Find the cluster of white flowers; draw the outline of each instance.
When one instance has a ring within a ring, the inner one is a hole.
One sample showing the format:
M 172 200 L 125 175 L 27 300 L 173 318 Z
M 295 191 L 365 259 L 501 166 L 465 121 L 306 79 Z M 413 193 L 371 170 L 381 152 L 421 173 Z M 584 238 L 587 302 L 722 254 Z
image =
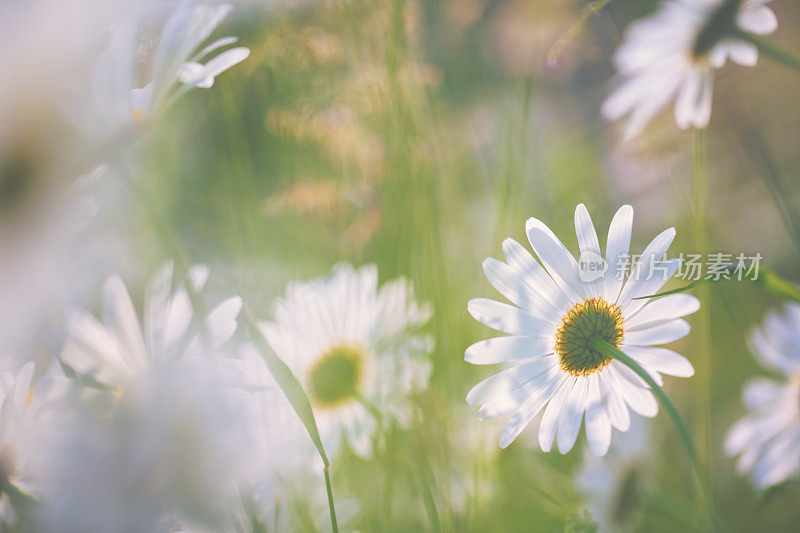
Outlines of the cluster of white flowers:
M 190 89 L 213 87 L 216 77 L 248 58 L 251 51 L 232 37 L 211 38 L 232 10 L 232 5 L 186 0 L 165 6 L 150 2 L 36 1 L 0 5 L 0 248 L 0 381 L 0 528 L 84 532 L 124 531 L 237 530 L 257 521 L 269 529 L 285 529 L 281 480 L 321 476 L 322 460 L 260 350 L 265 345 L 290 369 L 308 398 L 324 449 L 332 456 L 344 448 L 365 459 L 381 449 L 386 432 L 418 421 L 415 399 L 431 382 L 433 340 L 422 331 L 433 314 L 429 305 L 417 301 L 412 284 L 404 277 L 379 285 L 377 266 L 337 265 L 329 276 L 292 284 L 273 302 L 272 317 L 254 325 L 249 342 L 239 326 L 244 305 L 239 295 L 221 299 L 207 311 L 209 267 L 166 263 L 153 274 L 137 307 L 121 275 L 110 275 L 102 286 L 102 317 L 59 288 L 85 286 L 56 254 L 67 249 L 98 207 L 84 195 L 85 184 L 103 174 Z M 649 243 L 625 280 L 617 274 L 629 256 L 634 208 L 621 206 L 610 223 L 604 252 L 586 206 L 579 204 L 574 215 L 579 261 L 545 223 L 533 217 L 524 225 L 531 250 L 510 238 L 501 243 L 505 261 L 488 258 L 483 265 L 487 279 L 511 304 L 480 298 L 469 300 L 468 311 L 476 320 L 507 335 L 476 342 L 465 350 L 465 361 L 476 365 L 505 364 L 506 368 L 473 386 L 466 398 L 482 419 L 511 415 L 498 438 L 501 449 L 508 447 L 539 414 L 538 443 L 542 451 L 570 452 L 584 427 L 589 450 L 598 459 L 610 452 L 613 431 L 628 432 L 605 464 L 588 458 L 581 484 L 596 499 L 593 513 L 611 529 L 619 519 L 611 514 L 620 470 L 635 475 L 637 452 L 625 451 L 625 439 L 641 443 L 639 416 L 655 417 L 659 408 L 652 390 L 667 376 L 692 377 L 695 368 L 683 355 L 661 346 L 684 338 L 691 328 L 684 318 L 698 310 L 701 302 L 686 293 L 655 297 L 680 267 L 679 259 L 663 260 L 677 232 L 666 228 Z M 678 127 L 706 128 L 711 117 L 713 73 L 729 60 L 744 66 L 756 65 L 759 50 L 750 37 L 774 32 L 778 23 L 766 0 L 667 0 L 651 16 L 631 24 L 614 60 L 620 79 L 600 112 L 612 121 L 628 116 L 624 138 L 636 137 L 657 113 L 673 102 Z M 792 304 L 752 335 L 752 348 L 762 361 L 786 379 L 757 379 L 744 390 L 744 403 L 751 413 L 731 429 L 724 448 L 761 489 L 784 482 L 800 472 L 800 305 Z M 48 343 L 19 334 L 44 330 L 41 321 L 56 314 L 64 332 L 54 357 L 26 356 Z M 583 257 L 600 258 L 605 272 L 588 278 L 580 268 Z M 458 492 L 478 501 L 493 490 L 481 480 Z M 607 351 L 616 351 L 642 368 L 640 375 Z M 664 275 L 640 276 L 659 260 Z M 35 41 L 49 34 L 47 47 Z M 23 71 L 37 63 L 37 75 Z
M 157 125 L 177 99 L 193 88 L 211 88 L 217 76 L 249 57 L 249 48 L 234 46 L 236 37 L 210 39 L 232 10 L 232 4 L 187 0 L 172 3 L 82 0 L 72 3 L 38 0 L 0 5 L 0 60 L 4 83 L 0 85 L 0 238 L 3 249 L 0 272 L 0 529 L 80 532 L 249 530 L 257 522 L 269 530 L 286 529 L 288 501 L 279 482 L 289 477 L 321 512 L 327 507 L 316 450 L 260 353 L 239 329 L 242 300 L 238 295 L 223 299 L 205 313 L 209 267 L 164 264 L 151 277 L 139 307 L 120 275 L 110 275 L 102 285 L 102 316 L 89 311 L 95 279 L 82 280 L 53 249 L 69 257 L 83 254 L 77 243 L 92 239 L 84 230 L 98 203 L 85 194 L 86 184 L 108 175 L 146 130 Z M 411 395 L 428 387 L 430 339 L 418 332 L 431 316 L 430 308 L 415 301 L 411 283 L 401 278 L 378 287 L 377 268 L 341 265 L 330 278 L 292 284 L 275 304 L 275 321 L 260 324 L 268 344 L 288 364 L 308 390 L 329 455 L 345 440 L 354 451 L 367 457 L 379 441 L 378 425 L 388 423 L 407 426 L 415 415 Z M 53 76 L 46 81 L 23 70 L 33 63 Z M 56 293 L 53 287 L 80 287 L 84 296 Z M 344 519 L 353 512 L 346 498 L 337 504 Z M 44 330 L 48 342 L 35 338 Z

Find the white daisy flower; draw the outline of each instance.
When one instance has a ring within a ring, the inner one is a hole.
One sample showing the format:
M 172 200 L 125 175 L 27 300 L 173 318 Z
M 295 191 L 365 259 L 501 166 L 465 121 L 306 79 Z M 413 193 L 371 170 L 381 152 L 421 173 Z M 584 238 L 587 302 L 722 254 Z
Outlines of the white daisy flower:
M 200 49 L 202 44 L 229 14 L 232 8 L 230 4 L 212 5 L 207 3 L 184 0 L 177 5 L 167 19 L 151 57 L 145 66 L 137 60 L 136 39 L 139 32 L 138 13 L 127 13 L 115 26 L 110 37 L 108 47 L 98 59 L 92 71 L 90 83 L 90 94 L 95 112 L 95 122 L 87 124 L 104 134 L 122 129 L 163 110 L 187 90 L 195 87 L 209 88 L 213 85 L 215 77 L 249 57 L 249 49 L 244 47 L 230 48 L 208 59 L 213 54 L 237 41 L 236 37 L 223 37 Z M 136 74 L 145 71 L 144 80 L 137 80 Z
M 178 360 L 174 364 L 157 367 L 110 406 L 95 395 L 82 404 L 65 406 L 80 413 L 74 423 L 57 438 L 46 443 L 42 471 L 47 483 L 40 510 L 41 530 L 101 532 L 110 531 L 232 531 L 240 516 L 241 496 L 248 490 L 252 472 L 262 472 L 261 465 L 272 451 L 260 446 L 249 424 L 248 410 L 243 408 L 241 391 L 222 382 L 218 377 L 227 371 L 220 366 L 224 359 L 204 358 L 196 361 Z
M 680 260 L 663 258 L 676 233 L 673 227 L 662 232 L 647 246 L 625 281 L 623 274 L 628 260 L 634 208 L 621 206 L 610 225 L 604 262 L 596 233 L 585 205 L 579 204 L 575 213 L 575 223 L 581 255 L 579 263 L 546 225 L 533 217 L 527 221 L 526 231 L 539 263 L 522 245 L 509 238 L 502 243 L 507 263 L 490 258 L 482 264 L 490 283 L 515 306 L 481 298 L 469 301 L 468 310 L 479 322 L 512 335 L 477 342 L 466 350 L 465 361 L 476 364 L 510 363 L 514 365 L 476 385 L 467 395 L 468 404 L 481 406 L 478 417 L 489 418 L 515 411 L 500 435 L 500 446 L 505 449 L 543 408 L 538 440 L 543 451 L 549 451 L 557 434 L 559 452 L 566 453 L 574 446 L 585 414 L 587 439 L 592 453 L 603 456 L 610 445 L 612 426 L 623 432 L 630 428 L 629 408 L 643 416 L 654 417 L 659 407 L 647 384 L 625 365 L 588 347 L 597 337 L 615 346 L 642 365 L 660 385 L 662 374 L 690 377 L 694 368 L 682 355 L 658 346 L 685 337 L 691 328 L 681 317 L 697 311 L 700 302 L 691 295 L 677 294 L 655 299 L 634 299 L 655 294 L 678 269 Z
M 668 0 L 663 2 L 658 11 L 645 19 L 632 23 L 626 33 L 626 38 L 615 54 L 614 61 L 620 81 L 617 87 L 602 104 L 602 115 L 611 120 L 629 116 L 624 135 L 626 140 L 638 135 L 652 117 L 671 102 L 675 101 L 674 118 L 680 128 L 705 128 L 709 122 L 712 104 L 713 69 L 722 67 L 729 58 L 742 66 L 754 66 L 759 54 L 756 46 L 732 35 L 737 28 L 753 34 L 764 35 L 774 32 L 777 27 L 777 18 L 771 9 L 765 5 L 769 0 Z
M 754 483 L 761 489 L 778 484 L 798 475 L 800 471 L 800 304 L 788 303 L 783 313 L 773 312 L 768 315 L 762 328 L 753 333 L 750 340 L 752 349 L 761 363 L 783 376 L 782 380 L 758 378 L 748 383 L 743 392 L 743 401 L 750 413 L 731 428 L 725 441 L 725 452 L 731 456 L 739 456 L 736 469 L 743 474 L 750 474 Z
M 6 370 L 0 374 L 0 488 L 0 530 L 3 523 L 10 525 L 16 522 L 20 510 L 15 506 L 19 503 L 6 487 L 11 487 L 25 495 L 39 495 L 41 484 L 38 474 L 38 445 L 43 440 L 47 440 L 52 429 L 63 422 L 63 417 L 58 417 L 54 408 L 64 397 L 69 385 L 67 378 L 53 365 L 44 376 L 34 380 L 34 362 L 28 362 L 17 372 Z
M 123 281 L 114 274 L 104 284 L 105 315 L 102 323 L 85 310 L 73 310 L 67 320 L 68 340 L 61 354 L 61 360 L 83 377 L 88 377 L 100 384 L 113 389 L 125 388 L 139 376 L 148 372 L 152 367 L 178 359 L 203 355 L 203 337 L 191 327 L 193 312 L 188 293 L 182 285 L 172 288 L 173 269 L 171 264 L 165 264 L 153 277 L 147 289 L 144 308 L 144 332 L 141 326 L 131 299 Z M 222 348 L 237 330 L 236 319 L 243 303 L 237 295 L 225 300 L 209 313 L 206 322 L 212 354 Z M 191 268 L 189 273 L 196 293 L 203 289 L 209 274 L 208 267 L 198 265 Z
M 370 265 L 356 270 L 347 264 L 334 268 L 332 276 L 303 283 L 290 283 L 283 298 L 274 303 L 274 322 L 261 324 L 261 330 L 273 350 L 291 369 L 308 395 L 327 451 L 334 455 L 343 437 L 359 455 L 367 456 L 371 453 L 372 439 L 378 423 L 366 407 L 379 409 L 383 415 L 403 426 L 409 424 L 412 412 L 408 395 L 426 388 L 430 372 L 430 361 L 426 358 L 432 348 L 432 341 L 418 331 L 431 317 L 430 306 L 415 302 L 411 283 L 402 278 L 386 283 L 379 290 L 377 267 Z

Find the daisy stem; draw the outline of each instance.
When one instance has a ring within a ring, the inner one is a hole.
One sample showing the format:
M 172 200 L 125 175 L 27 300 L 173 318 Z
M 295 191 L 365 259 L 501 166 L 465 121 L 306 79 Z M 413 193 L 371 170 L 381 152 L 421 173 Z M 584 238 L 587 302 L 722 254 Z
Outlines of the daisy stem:
M 800 72 L 800 59 L 791 53 L 783 49 L 760 37 L 735 27 L 733 34 L 734 36 L 751 43 L 757 47 L 760 52 L 769 57 L 776 62 Z
M 697 295 L 703 305 L 695 317 L 696 323 L 694 339 L 697 356 L 696 365 L 695 400 L 696 410 L 694 414 L 694 433 L 698 448 L 699 457 L 705 463 L 710 465 L 711 460 L 710 445 L 711 396 L 712 354 L 711 350 L 709 317 L 708 310 L 711 306 L 710 301 L 711 295 L 708 287 L 699 288 Z M 708 252 L 707 225 L 708 195 L 705 130 L 697 129 L 694 133 L 692 178 L 693 198 L 693 245 L 696 253 L 704 256 Z
M 327 496 L 330 513 L 331 525 L 333 533 L 338 533 L 338 526 L 336 516 L 334 503 L 329 471 L 329 465 L 326 464 L 323 469 L 326 486 Z
M 702 491 L 713 528 L 718 531 L 723 529 L 715 510 L 708 480 L 694 446 L 689 432 L 678 411 L 668 396 L 647 371 L 633 359 L 620 350 L 603 339 L 598 337 L 592 341 L 591 347 L 608 357 L 618 360 L 636 373 L 652 390 L 672 422 L 684 450 L 693 468 Z

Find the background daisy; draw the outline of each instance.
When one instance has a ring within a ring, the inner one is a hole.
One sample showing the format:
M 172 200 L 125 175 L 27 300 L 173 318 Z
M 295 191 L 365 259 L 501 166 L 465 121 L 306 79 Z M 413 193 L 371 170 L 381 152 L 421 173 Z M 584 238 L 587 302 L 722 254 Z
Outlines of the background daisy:
M 378 288 L 378 270 L 371 265 L 356 269 L 348 265 L 338 265 L 329 278 L 321 278 L 302 283 L 289 283 L 285 297 L 274 302 L 274 321 L 260 324 L 261 330 L 275 353 L 286 363 L 301 382 L 311 402 L 328 454 L 334 454 L 343 437 L 357 454 L 364 456 L 371 454 L 374 436 L 383 416 L 405 427 L 410 421 L 413 409 L 408 396 L 424 388 L 429 378 L 430 363 L 427 357 L 432 347 L 431 340 L 419 331 L 431 316 L 431 307 L 415 302 L 412 284 L 402 278 L 391 281 Z
M 750 340 L 751 349 L 761 364 L 780 375 L 782 379 L 757 378 L 749 382 L 742 393 L 742 399 L 749 413 L 730 429 L 725 440 L 725 452 L 732 456 L 738 456 L 736 467 L 741 474 L 750 474 L 755 485 L 763 489 L 783 482 L 797 475 L 800 470 L 800 304 L 788 303 L 782 313 L 772 312 L 766 317 L 763 327 L 752 333 Z

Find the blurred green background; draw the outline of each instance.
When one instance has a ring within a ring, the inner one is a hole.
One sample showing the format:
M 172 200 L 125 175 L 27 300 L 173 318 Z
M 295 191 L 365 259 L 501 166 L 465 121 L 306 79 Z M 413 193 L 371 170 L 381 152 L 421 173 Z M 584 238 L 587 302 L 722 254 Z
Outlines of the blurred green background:
M 692 193 L 693 133 L 677 130 L 669 112 L 658 117 L 638 140 L 622 145 L 618 127 L 601 120 L 598 109 L 614 75 L 610 59 L 627 23 L 655 8 L 655 1 L 615 0 L 595 15 L 580 1 L 372 0 L 303 4 L 266 10 L 240 5 L 228 27 L 253 53 L 247 61 L 218 79 L 212 91 L 194 91 L 144 143 L 147 156 L 138 170 L 151 207 L 138 211 L 129 231 L 153 254 L 140 262 L 152 267 L 164 253 L 159 233 L 150 223 L 150 208 L 170 218 L 192 262 L 209 262 L 224 284 L 237 289 L 261 317 L 269 317 L 269 304 L 289 280 L 325 275 L 336 262 L 377 263 L 382 281 L 403 275 L 413 279 L 420 299 L 432 302 L 436 314 L 427 328 L 436 340 L 431 388 L 417 399 L 425 418 L 405 436 L 389 436 L 385 450 L 368 463 L 348 454 L 334 460 L 333 479 L 336 499 L 355 498 L 360 508 L 346 529 L 411 531 L 432 530 L 435 520 L 444 531 L 591 531 L 595 527 L 575 481 L 585 446 L 584 435 L 570 454 L 541 453 L 536 442 L 536 421 L 504 452 L 496 447 L 502 421 L 480 422 L 463 399 L 470 387 L 498 369 L 468 366 L 462 359 L 466 346 L 492 334 L 466 314 L 466 302 L 475 296 L 502 299 L 483 278 L 482 259 L 501 255 L 500 244 L 507 235 L 525 243 L 524 221 L 533 215 L 547 223 L 573 251 L 577 249 L 572 221 L 575 204 L 585 202 L 603 239 L 616 207 L 629 202 L 636 210 L 632 252 L 640 251 L 657 232 L 672 225 L 679 231 L 671 254 L 695 251 Z M 706 133 L 707 219 L 702 227 L 709 251 L 762 253 L 765 266 L 798 280 L 797 214 L 800 162 L 798 140 L 800 76 L 763 58 L 755 68 L 726 67 L 717 76 L 711 125 Z M 695 331 L 675 347 L 693 362 L 698 373 L 691 379 L 666 378 L 666 387 L 689 424 L 711 473 L 719 513 L 731 531 L 797 531 L 800 489 L 793 483 L 760 495 L 721 452 L 725 431 L 744 411 L 738 396 L 746 379 L 763 372 L 747 349 L 747 334 L 778 301 L 746 283 L 726 282 L 702 289 L 703 311 L 690 319 Z M 661 413 L 650 422 L 649 479 L 637 479 L 636 496 L 619 504 L 632 515 L 630 530 L 662 531 L 703 527 L 701 499 L 668 419 Z M 787 0 L 772 3 L 781 23 L 772 40 L 791 51 L 800 51 L 800 4 Z M 296 494 L 292 523 L 298 532 L 313 528 L 302 494 Z M 572 29 L 576 31 L 554 51 L 553 46 Z

